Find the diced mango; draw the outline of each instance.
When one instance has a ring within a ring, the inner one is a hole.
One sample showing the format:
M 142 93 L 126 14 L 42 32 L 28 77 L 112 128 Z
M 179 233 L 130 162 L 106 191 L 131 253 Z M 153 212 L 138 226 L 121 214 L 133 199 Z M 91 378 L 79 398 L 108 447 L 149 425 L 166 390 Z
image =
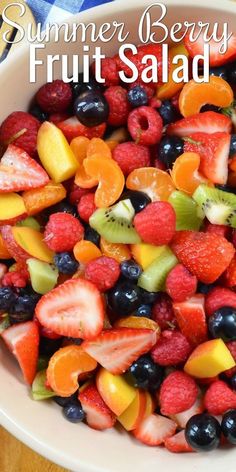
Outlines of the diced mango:
M 40 159 L 45 169 L 54 182 L 59 183 L 64 181 L 74 176 L 78 168 L 79 164 L 62 131 L 52 123 L 45 121 L 41 126 L 38 133 L 37 142 L 37 148 Z
M 53 262 L 53 257 L 54 253 L 49 249 L 43 239 L 43 235 L 40 232 L 28 227 L 18 227 L 16 226 L 12 228 L 13 237 L 16 243 L 29 254 L 29 256 L 33 257 L 42 261 L 50 263 Z
M 16 193 L 7 193 L 5 194 L 1 194 L 0 197 L 0 224 L 4 223 L 6 224 L 12 220 L 27 214 L 23 198 L 18 194 Z
M 136 396 L 133 401 L 125 411 L 117 418 L 118 420 L 127 431 L 131 431 L 137 427 L 144 417 L 146 408 L 146 401 L 147 403 L 145 392 L 140 390 L 137 390 Z
M 160 255 L 165 248 L 165 246 L 156 246 L 144 243 L 139 243 L 141 244 L 135 244 L 131 245 L 131 250 L 133 257 L 135 260 L 142 268 L 144 270 Z
M 201 344 L 194 350 L 188 359 L 184 367 L 185 372 L 192 376 L 199 378 L 209 378 L 214 377 L 218 375 L 226 370 L 233 368 L 236 364 L 229 350 L 225 344 L 222 339 L 214 339 Z
M 98 390 L 104 401 L 111 410 L 119 417 L 129 406 L 135 398 L 137 390 L 133 387 L 127 383 L 124 377 L 120 375 L 114 375 L 108 371 L 101 367 L 97 375 L 96 381 Z

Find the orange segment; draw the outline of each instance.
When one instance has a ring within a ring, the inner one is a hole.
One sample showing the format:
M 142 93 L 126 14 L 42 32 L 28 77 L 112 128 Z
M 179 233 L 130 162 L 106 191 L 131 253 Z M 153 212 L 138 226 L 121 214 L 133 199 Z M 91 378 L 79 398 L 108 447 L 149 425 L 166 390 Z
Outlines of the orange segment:
M 183 89 L 184 84 L 183 82 L 179 83 L 176 83 L 173 78 L 172 73 L 173 75 L 174 70 L 178 68 L 180 64 L 179 63 L 177 64 L 171 64 L 169 73 L 169 77 L 168 82 L 164 84 L 157 88 L 157 98 L 163 100 L 169 99 L 171 98 Z M 188 58 L 188 52 L 184 45 L 185 44 L 181 44 L 171 48 L 169 53 L 171 61 L 175 56 L 180 54 L 184 55 Z
M 51 358 L 47 370 L 47 380 L 51 388 L 57 395 L 65 397 L 72 395 L 78 388 L 78 376 L 82 373 L 92 371 L 97 367 L 97 362 L 86 353 L 80 346 L 74 345 L 70 345 L 59 349 Z
M 127 316 L 129 317 L 118 319 L 115 323 L 115 327 L 124 327 L 131 328 L 144 329 L 148 329 L 158 332 L 156 333 L 160 333 L 160 329 L 157 323 L 154 321 L 145 317 Z
M 82 164 L 77 171 L 76 175 L 75 176 L 75 184 L 82 188 L 89 188 L 87 189 L 97 186 L 98 182 L 97 180 L 89 176 L 86 172 L 84 168 L 83 164 Z
M 6 247 L 3 239 L 1 233 L 0 235 L 0 259 L 11 259 L 12 257 L 8 251 Z
M 128 189 L 142 191 L 148 195 L 152 201 L 167 201 L 170 195 L 175 189 L 174 185 L 170 176 L 165 172 L 159 169 L 152 167 L 148 167 L 146 168 L 141 168 L 137 169 L 130 173 L 128 177 L 126 182 L 126 186 Z
M 88 146 L 87 153 L 87 157 L 90 157 L 96 154 L 100 155 L 100 157 L 105 158 L 110 158 L 112 157 L 110 148 L 106 142 L 99 138 L 92 138 Z
M 80 136 L 75 138 L 71 141 L 70 146 L 76 158 L 81 165 L 83 161 L 86 158 L 87 152 L 88 147 L 90 143 L 90 141 L 88 138 L 83 136 Z
M 49 207 L 63 200 L 66 196 L 66 190 L 62 184 L 51 181 L 46 186 L 42 188 L 34 189 L 23 192 L 22 196 L 23 198 L 28 215 L 31 216 L 36 214 L 40 212 L 44 209 Z
M 220 77 L 214 76 L 210 76 L 209 83 L 198 83 L 193 80 L 185 84 L 179 98 L 179 106 L 181 114 L 185 117 L 191 116 L 200 112 L 203 105 L 209 104 L 217 106 L 222 108 L 230 106 L 233 101 L 234 97 L 233 91 L 229 84 L 225 80 Z
M 191 152 L 186 152 L 177 158 L 174 164 L 173 168 L 171 172 L 171 176 L 175 185 L 177 189 L 185 192 L 190 195 L 192 195 L 198 186 L 202 183 L 208 183 L 207 179 L 201 175 L 198 171 L 200 164 L 200 158 L 199 154 Z
M 103 255 L 110 257 L 111 257 L 120 263 L 123 261 L 131 259 L 131 253 L 127 245 L 123 244 L 113 243 L 111 243 L 107 241 L 103 238 L 101 236 L 100 243 L 100 247 Z
M 101 256 L 102 254 L 98 247 L 93 243 L 90 241 L 84 240 L 80 240 L 82 241 L 77 242 L 73 250 L 75 258 L 79 263 L 86 264 L 90 261 L 97 258 Z
M 95 193 L 95 205 L 99 208 L 104 208 L 108 207 L 117 201 L 121 194 L 123 190 L 125 182 L 124 176 L 119 166 L 113 159 L 101 158 L 97 155 L 85 159 L 84 164 L 85 170 L 87 174 L 98 181 L 99 183 L 98 187 Z

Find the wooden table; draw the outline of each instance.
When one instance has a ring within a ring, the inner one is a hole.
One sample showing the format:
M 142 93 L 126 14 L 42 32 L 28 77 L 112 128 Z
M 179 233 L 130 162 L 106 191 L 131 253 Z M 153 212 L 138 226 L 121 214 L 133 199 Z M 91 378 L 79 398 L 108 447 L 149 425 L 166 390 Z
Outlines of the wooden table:
M 3 472 L 69 472 L 69 471 L 56 465 L 49 461 L 48 461 L 24 445 L 7 432 L 7 431 L 0 426 L 0 471 Z

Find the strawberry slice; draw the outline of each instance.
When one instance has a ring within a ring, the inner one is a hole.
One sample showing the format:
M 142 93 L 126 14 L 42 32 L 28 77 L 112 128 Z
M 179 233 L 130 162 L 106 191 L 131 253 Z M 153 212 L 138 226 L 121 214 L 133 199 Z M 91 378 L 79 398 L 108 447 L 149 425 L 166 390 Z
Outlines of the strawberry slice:
M 22 149 L 11 144 L 9 145 L 0 162 L 0 191 L 3 192 L 22 191 L 44 186 L 49 182 L 49 177 L 43 168 Z
M 106 129 L 106 125 L 107 124 L 103 123 L 97 126 L 91 127 L 87 127 L 82 124 L 75 116 L 74 116 L 56 124 L 58 128 L 60 128 L 65 136 L 69 142 L 74 138 L 80 136 L 84 136 L 90 139 L 95 138 L 93 137 L 101 138 L 104 134 Z
M 37 323 L 33 321 L 29 321 L 24 323 L 16 324 L 3 331 L 1 335 L 9 349 L 13 354 L 16 358 L 19 364 L 23 374 L 26 383 L 31 385 L 33 381 L 36 374 L 37 363 L 38 359 L 39 339 L 39 331 Z
M 78 398 L 82 405 L 83 409 L 86 414 L 86 421 L 89 426 L 94 429 L 99 430 L 104 430 L 112 427 L 116 423 L 116 418 L 114 414 L 108 407 L 105 403 L 94 384 L 89 384 L 84 387 L 82 387 L 82 391 L 80 391 Z
M 96 286 L 87 280 L 79 279 L 71 279 L 60 285 L 43 296 L 38 303 L 36 307 L 36 316 L 41 324 L 46 328 L 51 329 L 54 333 L 65 336 L 85 339 L 89 339 L 98 335 L 101 331 L 103 327 L 104 317 L 104 306 L 102 297 Z
M 173 436 L 176 430 L 177 426 L 175 422 L 170 419 L 157 414 L 151 414 L 141 422 L 139 426 L 132 432 L 136 439 L 145 444 L 149 446 L 157 446 L 165 442 L 167 438 Z
M 147 329 L 125 328 L 121 328 L 117 329 L 111 329 L 103 332 L 93 340 L 84 342 L 82 345 L 83 349 L 106 369 L 113 374 L 120 374 L 125 372 L 138 357 L 148 352 L 157 341 L 157 334 L 155 331 Z
M 189 342 L 195 346 L 204 342 L 207 340 L 207 328 L 206 317 L 204 309 L 204 304 L 205 302 L 204 295 L 198 294 L 183 302 L 177 303 L 173 303 L 173 307 L 176 318 L 180 329 L 183 335 L 187 338 Z
M 204 51 L 204 44 L 210 44 L 210 66 L 219 66 L 225 64 L 230 61 L 234 60 L 236 57 L 236 34 L 233 34 L 229 40 L 227 50 L 223 55 L 219 50 L 222 46 L 222 42 L 216 42 L 213 38 L 208 42 L 204 42 L 204 36 L 203 31 L 199 36 L 197 40 L 193 42 L 190 41 L 190 35 L 188 34 L 185 36 L 184 41 L 185 46 L 189 53 L 193 59 L 196 55 L 202 55 Z
M 171 452 L 175 453 L 190 452 L 195 452 L 192 448 L 187 442 L 185 436 L 185 432 L 183 431 L 178 432 L 178 433 L 171 437 L 166 439 L 164 443 L 165 447 Z
M 210 134 L 219 132 L 223 132 L 230 133 L 232 126 L 232 122 L 230 118 L 222 114 L 211 111 L 195 114 L 190 117 L 184 118 L 168 126 L 167 131 L 168 135 L 176 135 L 182 137 L 186 137 L 194 133 L 201 132 Z

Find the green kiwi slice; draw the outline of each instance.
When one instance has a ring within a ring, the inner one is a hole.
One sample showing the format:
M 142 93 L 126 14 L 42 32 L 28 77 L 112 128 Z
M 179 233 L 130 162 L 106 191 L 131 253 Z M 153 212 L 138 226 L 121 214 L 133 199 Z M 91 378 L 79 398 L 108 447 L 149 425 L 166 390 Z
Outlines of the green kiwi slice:
M 236 195 L 231 193 L 220 190 L 216 188 L 212 188 L 202 183 L 196 190 L 193 195 L 193 198 L 199 206 L 200 206 L 206 217 L 212 224 L 225 225 L 231 226 L 232 228 L 236 228 Z
M 132 244 L 136 244 L 142 242 L 134 227 L 132 222 L 135 212 L 130 199 L 126 199 L 119 202 L 115 205 L 109 208 L 104 208 L 96 210 L 90 218 L 89 222 L 91 227 L 96 230 L 99 234 L 109 242 L 114 243 Z
M 198 231 L 201 225 L 204 218 L 204 213 L 200 209 L 195 201 L 190 197 L 181 191 L 174 191 L 170 196 L 168 200 L 174 209 L 176 214 L 176 230 L 194 230 Z
M 171 269 L 179 262 L 176 257 L 168 246 L 162 246 L 163 250 L 161 251 L 159 256 L 145 269 L 141 275 L 138 280 L 138 286 L 150 292 L 156 292 L 164 290 L 166 278 Z

